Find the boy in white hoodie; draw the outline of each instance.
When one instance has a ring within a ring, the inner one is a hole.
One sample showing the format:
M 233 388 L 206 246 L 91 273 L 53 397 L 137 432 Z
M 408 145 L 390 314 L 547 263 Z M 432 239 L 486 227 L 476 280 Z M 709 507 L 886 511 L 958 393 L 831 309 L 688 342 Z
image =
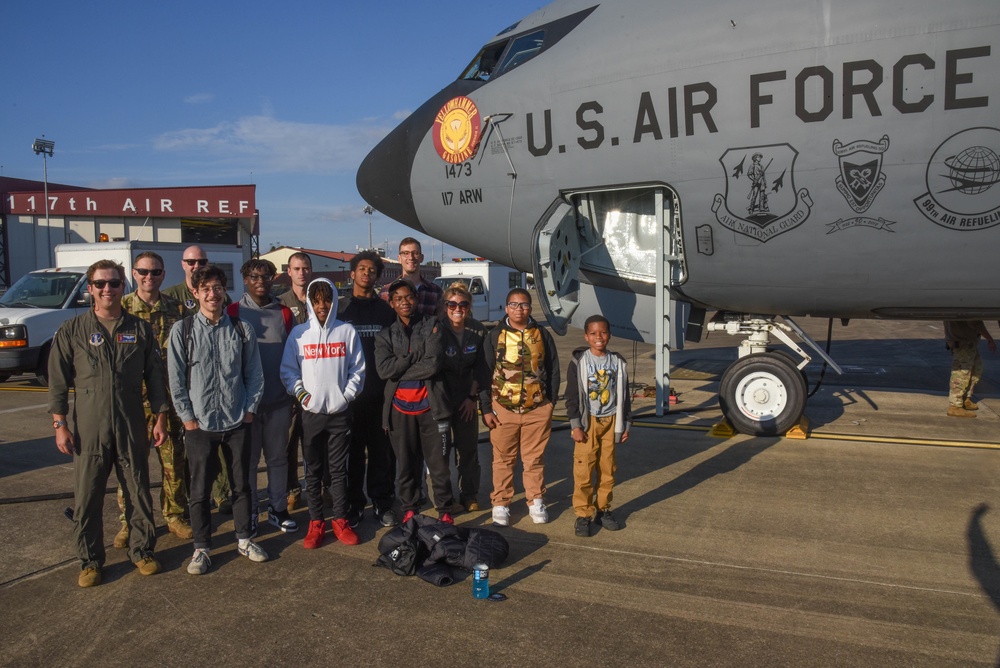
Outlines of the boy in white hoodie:
M 286 342 L 280 370 L 281 382 L 302 406 L 303 439 L 302 443 L 306 490 L 310 521 L 303 547 L 313 549 L 321 546 L 325 532 L 321 491 L 324 459 L 328 460 L 333 504 L 332 531 L 338 540 L 347 545 L 356 545 L 359 539 L 347 522 L 346 484 L 350 434 L 350 402 L 362 391 L 365 375 L 364 355 L 359 336 L 353 326 L 336 319 L 337 289 L 328 279 L 320 278 L 311 282 L 307 289 L 308 322 L 294 327 Z

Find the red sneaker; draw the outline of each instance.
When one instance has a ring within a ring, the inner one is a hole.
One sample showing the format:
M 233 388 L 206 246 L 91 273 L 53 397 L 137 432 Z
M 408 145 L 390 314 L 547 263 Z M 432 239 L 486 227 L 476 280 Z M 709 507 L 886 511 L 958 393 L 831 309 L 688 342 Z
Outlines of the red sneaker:
M 346 518 L 332 520 L 332 530 L 338 540 L 346 545 L 357 545 L 359 542 L 359 538 L 350 526 Z
M 402 523 L 404 524 L 414 517 L 415 513 L 415 511 L 411 510 L 407 510 L 403 517 Z
M 325 531 L 325 522 L 321 520 L 314 520 L 309 522 L 308 531 L 303 543 L 303 547 L 307 549 L 315 549 L 320 547 L 323 542 Z
M 444 513 L 440 516 L 439 521 L 449 524 L 454 525 L 454 519 L 450 513 Z

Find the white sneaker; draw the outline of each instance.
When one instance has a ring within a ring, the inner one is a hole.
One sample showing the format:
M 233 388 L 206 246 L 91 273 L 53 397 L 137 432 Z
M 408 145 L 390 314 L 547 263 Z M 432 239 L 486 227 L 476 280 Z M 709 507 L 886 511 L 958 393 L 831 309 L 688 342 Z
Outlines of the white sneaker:
M 187 568 L 187 573 L 194 575 L 201 575 L 207 572 L 211 564 L 207 548 L 196 548 L 192 558 Z
M 246 545 L 238 545 L 238 550 L 240 554 L 247 557 L 254 562 L 266 562 L 269 558 L 266 552 L 257 544 L 251 541 L 247 541 Z
M 495 526 L 504 527 L 509 526 L 510 512 L 508 507 L 504 506 L 493 506 L 492 511 L 492 522 Z
M 548 516 L 545 505 L 540 498 L 533 499 L 528 507 L 530 517 L 535 524 L 543 524 L 548 522 Z

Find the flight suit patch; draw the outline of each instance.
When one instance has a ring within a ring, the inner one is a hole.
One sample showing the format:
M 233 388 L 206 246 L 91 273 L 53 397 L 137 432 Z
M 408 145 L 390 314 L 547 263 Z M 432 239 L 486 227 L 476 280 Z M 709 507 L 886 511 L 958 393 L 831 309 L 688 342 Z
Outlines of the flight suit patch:
M 136 334 L 132 333 L 118 333 L 116 339 L 117 343 L 122 344 L 135 344 L 137 340 Z
M 97 332 L 90 335 L 89 340 L 90 345 L 95 346 L 99 346 L 103 344 L 104 338 L 102 334 Z

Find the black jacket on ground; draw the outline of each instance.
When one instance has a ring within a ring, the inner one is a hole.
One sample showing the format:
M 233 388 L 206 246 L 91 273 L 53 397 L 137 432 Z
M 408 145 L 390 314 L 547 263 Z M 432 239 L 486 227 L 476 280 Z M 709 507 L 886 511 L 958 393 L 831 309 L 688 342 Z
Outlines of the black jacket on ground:
M 454 583 L 453 567 L 471 572 L 476 564 L 483 564 L 492 569 L 501 566 L 509 556 L 509 544 L 497 531 L 478 528 L 465 528 L 445 523 L 433 518 L 418 514 L 407 522 L 390 530 L 380 540 L 378 548 L 381 555 L 375 564 L 388 568 L 399 575 L 415 575 L 438 586 L 444 586 Z

